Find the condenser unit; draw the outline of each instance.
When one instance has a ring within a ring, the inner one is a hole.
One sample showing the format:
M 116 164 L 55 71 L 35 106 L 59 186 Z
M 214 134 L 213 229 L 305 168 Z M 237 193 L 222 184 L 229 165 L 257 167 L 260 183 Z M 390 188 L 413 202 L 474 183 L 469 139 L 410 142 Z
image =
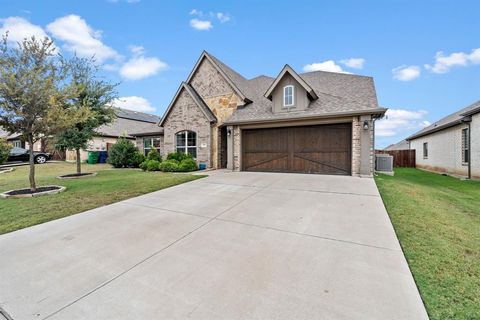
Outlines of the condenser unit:
M 376 154 L 375 169 L 376 171 L 383 172 L 393 172 L 393 156 L 386 154 Z

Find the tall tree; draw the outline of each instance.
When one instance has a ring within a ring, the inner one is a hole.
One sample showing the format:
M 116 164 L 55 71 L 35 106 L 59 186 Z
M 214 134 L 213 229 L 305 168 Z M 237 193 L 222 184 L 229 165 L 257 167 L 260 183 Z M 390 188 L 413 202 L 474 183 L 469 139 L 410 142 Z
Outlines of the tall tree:
M 98 75 L 99 67 L 95 64 L 93 59 L 83 59 L 75 57 L 69 62 L 69 71 L 70 87 L 74 95 L 67 102 L 70 110 L 81 112 L 86 109 L 88 112 L 88 116 L 81 118 L 71 127 L 66 129 L 56 137 L 56 143 L 57 147 L 75 150 L 76 152 L 77 173 L 81 174 L 81 167 L 80 150 L 88 148 L 88 142 L 97 134 L 96 129 L 102 125 L 110 123 L 114 120 L 115 116 L 114 110 L 110 106 L 116 97 L 116 93 L 115 89 L 116 85 L 100 79 Z
M 11 133 L 20 133 L 28 143 L 30 154 L 29 162 L 30 166 L 29 180 L 31 192 L 36 192 L 35 171 L 33 152 L 34 143 L 44 136 L 48 136 L 68 127 L 79 118 L 85 116 L 86 112 L 82 114 L 73 112 L 67 108 L 66 102 L 71 94 L 66 82 L 68 67 L 64 60 L 57 52 L 51 40 L 47 38 L 39 40 L 34 37 L 27 38 L 13 46 L 7 40 L 8 33 L 2 37 L 0 45 L 0 126 Z

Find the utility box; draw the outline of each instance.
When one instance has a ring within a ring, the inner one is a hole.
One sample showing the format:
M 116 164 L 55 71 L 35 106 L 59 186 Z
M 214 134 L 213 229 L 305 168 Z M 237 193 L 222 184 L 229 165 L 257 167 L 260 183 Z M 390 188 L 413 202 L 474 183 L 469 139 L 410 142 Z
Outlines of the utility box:
M 375 170 L 379 172 L 393 174 L 393 156 L 386 154 L 376 154 L 375 157 L 376 157 L 375 166 Z

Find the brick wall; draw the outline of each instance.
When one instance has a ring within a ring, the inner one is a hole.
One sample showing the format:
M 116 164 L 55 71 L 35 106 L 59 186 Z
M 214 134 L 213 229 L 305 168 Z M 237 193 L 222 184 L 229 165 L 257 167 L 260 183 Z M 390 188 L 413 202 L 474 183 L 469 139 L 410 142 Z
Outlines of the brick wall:
M 352 175 L 359 175 L 360 173 L 361 148 L 360 137 L 362 128 L 358 117 L 353 117 L 352 124 Z

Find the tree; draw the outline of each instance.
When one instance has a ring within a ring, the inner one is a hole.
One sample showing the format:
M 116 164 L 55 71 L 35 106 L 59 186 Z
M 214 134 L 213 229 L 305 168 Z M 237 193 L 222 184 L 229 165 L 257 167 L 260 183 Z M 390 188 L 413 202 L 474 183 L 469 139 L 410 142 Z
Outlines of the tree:
M 12 147 L 10 144 L 8 144 L 7 140 L 3 138 L 0 138 L 0 165 L 4 163 L 8 158 L 10 151 Z
M 56 137 L 56 146 L 63 149 L 72 149 L 76 151 L 77 174 L 81 174 L 81 168 L 80 149 L 87 149 L 87 144 L 96 135 L 96 129 L 102 125 L 110 123 L 114 120 L 115 116 L 114 110 L 109 106 L 116 97 L 115 89 L 116 85 L 99 79 L 97 75 L 99 68 L 95 64 L 93 59 L 82 59 L 75 57 L 69 63 L 69 70 L 70 86 L 73 96 L 67 103 L 71 111 L 84 112 L 86 108 L 89 114 L 85 117 L 81 118 L 71 127 L 66 129 Z
M 15 45 L 11 46 L 7 39 L 8 34 L 4 35 L 0 44 L 0 125 L 5 130 L 11 133 L 19 133 L 28 142 L 30 154 L 29 162 L 30 166 L 29 180 L 31 193 L 36 192 L 35 171 L 33 152 L 34 143 L 44 136 L 48 136 L 68 127 L 79 117 L 85 116 L 84 114 L 73 112 L 67 108 L 66 102 L 70 96 L 71 92 L 65 82 L 68 69 L 64 59 L 58 54 L 50 39 L 37 40 L 35 37 L 27 38 Z

